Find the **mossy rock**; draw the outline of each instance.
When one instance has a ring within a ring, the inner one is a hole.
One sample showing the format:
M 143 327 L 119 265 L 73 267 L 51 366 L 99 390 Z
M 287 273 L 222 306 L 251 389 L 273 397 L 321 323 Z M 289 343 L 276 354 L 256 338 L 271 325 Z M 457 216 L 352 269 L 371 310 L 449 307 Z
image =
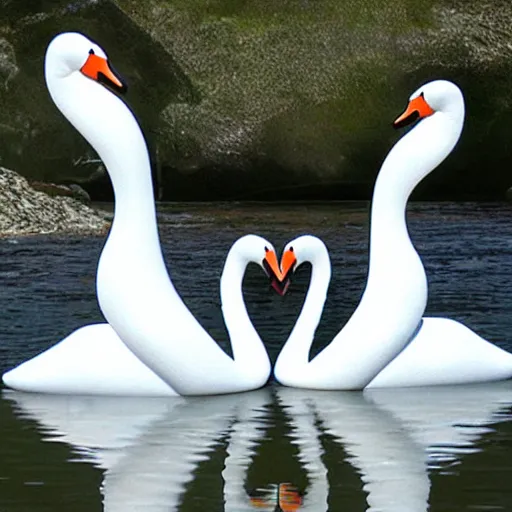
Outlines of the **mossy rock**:
M 438 77 L 453 80 L 463 88 L 467 104 L 467 121 L 460 144 L 439 170 L 421 184 L 414 197 L 503 199 L 511 181 L 509 176 L 512 69 L 512 4 L 504 0 L 491 3 L 478 0 L 360 0 L 285 0 L 276 3 L 269 0 L 149 0 L 143 3 L 134 0 L 20 3 L 12 0 L 3 3 L 0 52 L 0 78 L 9 76 L 7 87 L 0 91 L 0 106 L 4 115 L 0 151 L 1 159 L 32 178 L 62 182 L 87 181 L 95 166 L 72 166 L 78 158 L 94 160 L 93 153 L 50 103 L 41 73 L 45 47 L 54 33 L 71 29 L 84 31 L 101 44 L 130 86 L 126 99 L 139 119 L 149 142 L 160 199 L 369 198 L 376 173 L 389 148 L 399 135 L 391 129 L 391 122 L 405 106 L 408 96 L 421 84 Z M 84 184 L 95 198 L 111 191 L 106 177 L 92 185 Z

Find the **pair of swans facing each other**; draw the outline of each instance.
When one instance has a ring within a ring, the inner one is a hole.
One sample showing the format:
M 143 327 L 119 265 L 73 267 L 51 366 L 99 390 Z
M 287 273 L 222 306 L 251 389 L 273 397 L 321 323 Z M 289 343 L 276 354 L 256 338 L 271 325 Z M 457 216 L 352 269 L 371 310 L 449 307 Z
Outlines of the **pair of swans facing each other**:
M 115 195 L 115 213 L 112 227 L 98 264 L 97 297 L 108 324 L 83 327 L 46 353 L 4 375 L 5 384 L 21 390 L 69 393 L 162 394 L 196 395 L 241 392 L 264 386 L 272 370 L 266 349 L 248 317 L 241 290 L 242 277 L 249 261 L 255 261 L 283 281 L 272 246 L 256 236 L 247 238 L 258 243 L 260 253 L 240 254 L 226 261 L 227 276 L 221 280 L 222 311 L 232 346 L 232 359 L 213 340 L 188 310 L 169 279 L 159 243 L 148 153 L 142 133 L 131 111 L 118 97 L 98 82 L 106 82 L 121 93 L 126 89 L 121 79 L 113 72 L 102 49 L 80 34 L 68 33 L 57 36 L 48 47 L 45 62 L 45 76 L 50 94 L 57 107 L 100 155 L 111 178 Z M 395 122 L 397 126 L 418 118 L 422 120 L 392 148 L 379 171 L 372 202 L 369 275 L 361 302 L 343 329 L 322 352 L 309 362 L 309 351 L 328 287 L 315 277 L 326 265 L 316 262 L 305 306 L 275 365 L 276 380 L 289 386 L 329 389 L 362 389 L 375 383 L 375 378 L 386 371 L 385 385 L 413 385 L 500 379 L 512 376 L 512 355 L 500 353 L 500 372 L 493 363 L 484 377 L 471 366 L 462 368 L 463 379 L 453 380 L 455 350 L 450 352 L 443 372 L 438 365 L 443 356 L 428 346 L 433 330 L 444 338 L 439 348 L 446 349 L 448 324 L 425 319 L 417 337 L 411 342 L 426 307 L 427 287 L 423 265 L 409 238 L 405 221 L 405 206 L 412 189 L 451 152 L 461 133 L 465 107 L 460 89 L 447 81 L 436 81 L 425 85 L 412 95 L 408 110 Z M 420 383 L 414 365 L 418 361 L 432 361 Z M 410 360 L 396 376 L 392 366 L 407 354 Z M 70 358 L 72 371 L 65 370 L 60 380 L 57 374 Z M 102 356 L 107 346 L 111 351 L 108 359 Z M 50 363 L 49 354 L 59 364 Z M 311 307 L 309 297 L 317 298 Z M 481 350 L 477 356 L 482 365 Z
M 178 394 L 131 353 L 108 324 L 98 324 L 82 327 L 53 347 L 5 375 L 4 380 L 10 387 L 22 390 L 49 393 L 150 396 L 172 396 Z M 384 387 L 420 386 L 454 384 L 505 379 L 510 376 L 510 354 L 487 342 L 458 322 L 442 318 L 424 318 L 417 333 L 407 347 L 374 378 L 367 388 Z M 281 260 L 283 280 L 277 287 L 281 290 L 287 289 L 291 274 L 298 266 L 307 261 L 312 265 L 312 282 L 297 324 L 301 326 L 301 335 L 307 342 L 304 348 L 308 355 L 319 319 L 311 315 L 311 304 L 318 306 L 318 313 L 322 314 L 323 302 L 318 296 L 319 282 L 322 290 L 320 295 L 325 299 L 329 285 L 331 269 L 328 251 L 321 239 L 309 235 L 298 238 L 287 244 Z M 250 235 L 237 241 L 228 255 L 221 282 L 229 275 L 232 258 L 251 247 L 257 248 L 261 245 L 260 250 L 275 268 L 275 254 L 272 249 L 265 252 L 265 247 L 273 247 L 266 241 Z M 267 260 L 262 260 L 262 266 L 267 267 Z M 275 275 L 269 270 L 272 280 L 276 279 Z M 221 284 L 221 291 L 226 289 Z
M 329 467 L 333 459 L 326 456 L 322 438 L 327 434 L 347 452 L 349 463 L 361 474 L 369 510 L 420 512 L 429 510 L 430 492 L 429 468 L 436 468 L 479 450 L 477 440 L 494 423 L 507 420 L 511 415 L 500 412 L 512 404 L 512 389 L 509 382 L 470 386 L 438 387 L 434 389 L 369 390 L 364 393 L 330 393 L 281 387 L 268 387 L 251 393 L 207 398 L 143 399 L 133 398 L 42 396 L 6 391 L 2 396 L 12 403 L 17 416 L 37 421 L 41 426 L 43 439 L 69 444 L 78 456 L 103 470 L 101 489 L 105 511 L 125 510 L 128 502 L 133 509 L 177 510 L 185 493 L 198 473 L 198 465 L 220 444 L 225 444 L 225 461 L 219 467 L 222 502 L 226 511 L 254 510 L 251 490 L 268 482 L 258 470 L 258 448 L 271 432 L 276 432 L 272 411 L 278 408 L 286 418 L 290 433 L 280 434 L 296 447 L 296 457 L 307 476 L 308 483 L 299 510 L 327 510 L 335 499 L 336 466 Z M 285 469 L 288 464 L 285 456 L 280 463 Z M 288 469 L 282 474 L 296 474 Z M 251 466 L 252 479 L 247 480 Z

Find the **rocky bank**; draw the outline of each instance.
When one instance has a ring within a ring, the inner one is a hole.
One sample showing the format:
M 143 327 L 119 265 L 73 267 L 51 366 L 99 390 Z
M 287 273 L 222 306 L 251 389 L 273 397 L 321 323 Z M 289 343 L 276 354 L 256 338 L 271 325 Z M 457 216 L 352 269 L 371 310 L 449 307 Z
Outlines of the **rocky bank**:
M 57 196 L 51 196 L 30 186 L 26 179 L 13 171 L 0 167 L 0 237 L 20 235 L 58 233 L 81 234 L 106 234 L 109 224 L 104 214 L 71 197 Z

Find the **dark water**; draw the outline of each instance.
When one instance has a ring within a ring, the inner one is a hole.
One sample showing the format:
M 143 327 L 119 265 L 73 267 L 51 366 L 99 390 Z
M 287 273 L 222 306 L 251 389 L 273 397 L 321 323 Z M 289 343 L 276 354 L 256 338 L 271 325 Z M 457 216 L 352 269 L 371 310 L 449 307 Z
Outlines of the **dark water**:
M 261 391 L 233 396 L 168 400 L 117 398 L 52 397 L 4 392 L 0 401 L 0 512 L 77 510 L 218 511 L 275 510 L 278 484 L 287 484 L 292 493 L 281 492 L 283 510 L 294 509 L 286 500 L 303 500 L 299 510 L 406 511 L 512 510 L 512 382 L 498 384 L 413 390 L 385 390 L 362 393 L 327 393 L 285 389 L 273 383 Z M 326 344 L 349 317 L 362 292 L 367 270 L 368 211 L 366 203 L 324 205 L 173 205 L 160 209 L 162 243 L 173 280 L 192 311 L 225 347 L 226 337 L 219 309 L 218 281 L 227 250 L 236 238 L 251 231 L 267 237 L 279 251 L 289 239 L 306 232 L 321 236 L 330 250 L 334 275 L 315 350 Z M 511 205 L 432 203 L 411 205 L 408 218 L 411 235 L 425 265 L 429 279 L 428 315 L 448 316 L 463 322 L 494 343 L 512 352 L 512 288 L 510 284 L 512 253 L 512 209 Z M 103 320 L 94 295 L 95 268 L 105 238 L 49 237 L 0 240 L 0 373 L 47 348 L 81 325 Z M 285 299 L 272 292 L 262 271 L 256 265 L 248 270 L 244 285 L 247 307 L 274 360 L 302 305 L 310 269 L 300 269 Z

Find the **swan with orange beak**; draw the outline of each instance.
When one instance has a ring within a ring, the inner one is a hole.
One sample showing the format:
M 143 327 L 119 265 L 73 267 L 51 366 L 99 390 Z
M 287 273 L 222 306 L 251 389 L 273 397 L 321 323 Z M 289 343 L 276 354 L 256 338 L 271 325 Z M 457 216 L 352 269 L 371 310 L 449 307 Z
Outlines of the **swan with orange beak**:
M 404 387 L 460 384 L 508 379 L 512 377 L 512 354 L 485 340 L 461 323 L 449 318 L 422 317 L 427 295 L 426 277 L 423 266 L 407 235 L 404 210 L 408 196 L 418 182 L 438 165 L 452 150 L 460 135 L 464 118 L 464 102 L 460 88 L 448 81 L 434 81 L 422 87 L 412 95 L 406 110 L 392 123 L 396 129 L 417 121 L 415 126 L 397 142 L 381 167 L 373 195 L 370 241 L 370 266 L 366 288 L 360 303 L 348 323 L 325 349 L 309 362 L 309 349 L 322 314 L 331 275 L 331 265 L 326 245 L 319 239 L 310 235 L 298 237 L 286 246 L 281 261 L 282 278 L 287 282 L 296 268 L 306 261 L 313 265 L 310 286 L 299 318 L 275 365 L 276 379 L 283 384 L 324 389 L 355 389 L 383 387 Z M 384 351 L 394 345 L 385 360 Z
M 452 83 L 440 80 L 423 85 L 410 97 L 407 110 L 394 121 L 395 128 L 417 121 L 414 127 L 392 147 L 381 167 L 375 184 L 371 209 L 369 267 L 367 283 L 359 304 L 350 318 L 341 330 L 323 350 L 310 360 L 309 353 L 323 310 L 331 275 L 331 268 L 328 253 L 323 243 L 314 237 L 299 237 L 285 248 L 281 265 L 285 284 L 291 272 L 306 260 L 312 263 L 312 272 L 310 285 L 299 317 L 275 364 L 274 373 L 277 381 L 288 386 L 320 389 L 359 390 L 364 388 L 404 350 L 420 325 L 427 301 L 427 280 L 421 260 L 409 237 L 405 213 L 408 198 L 416 185 L 446 158 L 459 139 L 464 119 L 464 101 L 460 89 Z
M 45 59 L 45 77 L 50 96 L 58 109 L 95 150 L 103 162 L 111 179 L 115 198 L 115 210 L 111 228 L 100 257 L 96 279 L 97 299 L 108 324 L 84 327 L 58 345 L 42 359 L 38 357 L 5 374 L 2 379 L 7 386 L 28 391 L 91 394 L 152 394 L 208 395 L 248 391 L 265 385 L 272 370 L 266 349 L 247 312 L 242 291 L 242 283 L 247 265 L 253 262 L 263 267 L 271 279 L 280 279 L 280 273 L 275 252 L 269 242 L 257 235 L 246 235 L 234 243 L 227 256 L 220 284 L 222 312 L 231 343 L 232 356 L 226 353 L 203 327 L 184 303 L 170 278 L 160 245 L 149 154 L 142 132 L 132 112 L 116 93 L 126 91 L 123 81 L 111 67 L 105 51 L 98 45 L 80 33 L 64 33 L 56 36 L 48 46 Z M 101 363 L 102 372 L 97 371 Z

